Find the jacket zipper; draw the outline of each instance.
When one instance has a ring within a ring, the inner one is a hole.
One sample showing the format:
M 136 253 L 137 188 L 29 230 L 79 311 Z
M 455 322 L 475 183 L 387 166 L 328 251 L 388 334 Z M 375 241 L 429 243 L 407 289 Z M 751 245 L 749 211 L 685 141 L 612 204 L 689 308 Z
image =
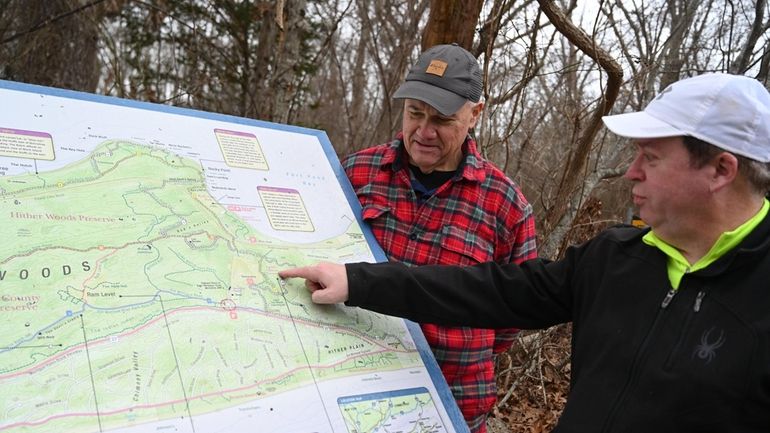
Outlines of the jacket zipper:
M 601 430 L 603 432 L 613 432 L 612 427 L 619 411 L 624 404 L 628 394 L 629 389 L 636 383 L 639 375 L 638 365 L 642 362 L 642 359 L 645 354 L 650 343 L 650 337 L 658 327 L 662 316 L 673 299 L 678 292 L 677 290 L 672 288 L 667 293 L 662 301 L 653 323 L 638 350 L 630 367 L 630 372 L 628 377 L 617 400 L 611 409 Z
M 685 336 L 688 334 L 695 316 L 700 310 L 703 298 L 707 292 L 699 290 L 694 301 L 692 309 L 692 313 L 688 314 L 682 324 L 678 338 L 663 366 L 663 371 L 669 371 L 674 367 L 677 356 L 682 350 L 684 344 Z
M 702 301 L 706 293 L 702 290 L 698 292 L 693 308 L 693 312 L 697 313 L 699 312 L 702 304 Z
M 668 292 L 663 300 L 661 304 L 661 309 L 666 309 L 676 294 L 678 290 L 671 288 Z

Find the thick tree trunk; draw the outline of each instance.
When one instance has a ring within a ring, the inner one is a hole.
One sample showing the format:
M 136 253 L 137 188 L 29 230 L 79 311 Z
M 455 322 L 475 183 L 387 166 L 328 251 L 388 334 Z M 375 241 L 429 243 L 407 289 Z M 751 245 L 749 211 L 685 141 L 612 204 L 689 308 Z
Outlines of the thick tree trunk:
M 102 1 L 44 0 L 25 1 L 11 0 L 3 13 L 14 19 L 2 34 L 2 52 L 6 56 L 3 75 L 7 79 L 23 82 L 71 89 L 89 92 L 94 92 L 97 86 L 100 72 L 98 60 L 99 22 L 105 9 L 97 7 Z
M 483 0 L 432 0 L 427 24 L 423 34 L 422 43 L 422 48 L 425 49 L 435 45 L 449 43 L 456 43 L 470 51 L 472 47 L 476 29 L 483 4 Z

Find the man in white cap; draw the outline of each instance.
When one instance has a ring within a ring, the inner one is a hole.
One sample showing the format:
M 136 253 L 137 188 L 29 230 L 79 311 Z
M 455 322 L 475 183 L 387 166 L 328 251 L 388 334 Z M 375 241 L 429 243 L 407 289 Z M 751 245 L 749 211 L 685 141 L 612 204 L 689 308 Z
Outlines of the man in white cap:
M 404 101 L 402 131 L 389 143 L 370 147 L 345 158 L 342 163 L 362 206 L 362 215 L 390 260 L 413 266 L 430 264 L 469 265 L 490 261 L 498 263 L 520 262 L 535 257 L 535 228 L 532 210 L 519 189 L 504 173 L 481 156 L 470 133 L 482 112 L 482 74 L 476 58 L 457 44 L 436 45 L 423 52 L 393 96 Z M 509 348 L 516 330 L 443 326 L 422 320 L 420 326 L 459 407 L 472 433 L 485 433 L 487 414 L 496 402 L 494 354 Z
M 633 138 L 637 153 L 625 176 L 633 182 L 633 200 L 649 228 L 614 227 L 579 246 L 570 247 L 562 261 L 530 260 L 519 266 L 487 263 L 471 267 L 432 266 L 405 268 L 396 264 L 323 264 L 280 272 L 282 277 L 304 277 L 316 303 L 341 302 L 416 320 L 487 327 L 541 328 L 564 322 L 573 322 L 571 391 L 555 432 L 769 432 L 770 424 L 770 204 L 765 197 L 770 185 L 770 94 L 757 80 L 729 74 L 706 74 L 672 83 L 641 112 L 604 117 L 605 125 L 616 134 Z

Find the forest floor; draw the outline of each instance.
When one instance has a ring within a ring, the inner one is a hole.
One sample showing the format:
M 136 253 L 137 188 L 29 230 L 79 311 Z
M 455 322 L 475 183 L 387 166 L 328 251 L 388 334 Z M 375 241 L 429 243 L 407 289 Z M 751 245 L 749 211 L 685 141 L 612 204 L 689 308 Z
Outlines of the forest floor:
M 564 406 L 569 389 L 570 365 L 571 324 L 566 324 L 539 331 L 520 331 L 519 337 L 508 351 L 498 355 L 497 365 L 498 402 L 488 421 L 488 433 L 542 433 L 549 432 L 553 429 Z

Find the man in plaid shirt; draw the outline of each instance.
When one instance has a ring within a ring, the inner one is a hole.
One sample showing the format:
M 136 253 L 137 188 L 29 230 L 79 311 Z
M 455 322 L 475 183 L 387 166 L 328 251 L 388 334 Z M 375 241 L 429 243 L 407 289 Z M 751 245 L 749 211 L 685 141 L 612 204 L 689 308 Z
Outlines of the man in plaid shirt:
M 432 47 L 423 53 L 395 94 L 395 98 L 404 100 L 402 131 L 389 143 L 364 149 L 345 158 L 343 165 L 363 208 L 363 219 L 369 223 L 375 237 L 390 259 L 413 266 L 431 264 L 469 265 L 487 261 L 519 263 L 536 256 L 534 220 L 530 206 L 517 186 L 501 170 L 482 158 L 470 133 L 481 113 L 482 74 L 477 61 L 467 50 L 453 44 Z M 494 354 L 508 349 L 516 331 L 439 326 L 423 322 L 421 327 L 464 417 L 473 433 L 486 433 L 486 417 L 496 400 Z

